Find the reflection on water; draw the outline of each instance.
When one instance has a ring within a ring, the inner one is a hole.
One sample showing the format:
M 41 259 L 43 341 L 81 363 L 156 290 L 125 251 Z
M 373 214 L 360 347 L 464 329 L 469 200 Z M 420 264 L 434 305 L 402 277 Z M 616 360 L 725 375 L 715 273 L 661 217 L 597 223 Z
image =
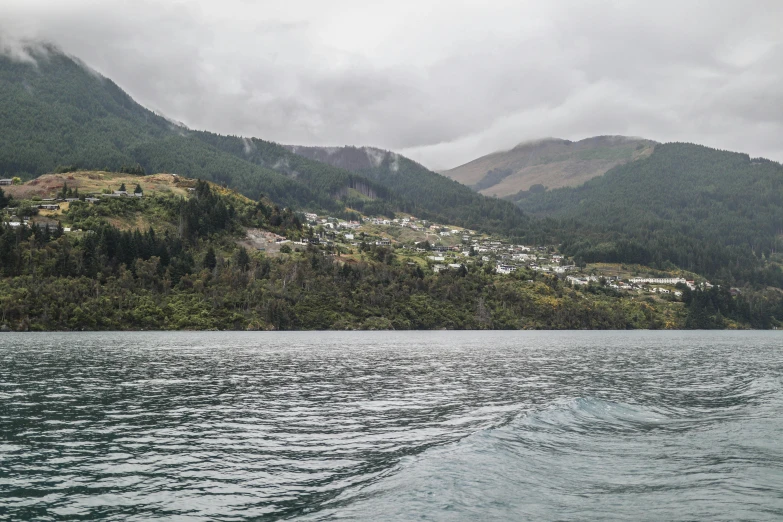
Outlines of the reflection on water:
M 317 519 L 440 520 L 515 519 L 779 519 L 783 514 L 783 413 L 781 337 L 775 332 L 365 332 L 303 333 L 182 333 L 0 334 L 0 514 L 15 520 L 124 520 L 177 519 L 226 520 L 297 518 Z

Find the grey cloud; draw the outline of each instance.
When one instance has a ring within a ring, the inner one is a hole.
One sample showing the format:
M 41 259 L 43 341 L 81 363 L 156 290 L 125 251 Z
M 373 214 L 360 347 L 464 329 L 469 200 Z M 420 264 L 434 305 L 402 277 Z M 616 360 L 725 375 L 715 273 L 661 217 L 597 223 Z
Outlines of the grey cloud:
M 191 127 L 303 145 L 372 145 L 405 153 L 433 168 L 449 168 L 486 153 L 547 135 L 575 139 L 601 134 L 639 135 L 660 141 L 684 140 L 783 160 L 783 147 L 777 138 L 783 130 L 783 44 L 778 27 L 783 20 L 783 4 L 774 0 L 745 3 L 687 2 L 489 2 L 403 1 L 385 5 L 354 0 L 265 2 L 191 0 L 164 2 L 6 0 L 0 7 L 0 50 L 23 58 L 14 42 L 22 38 L 50 39 L 112 79 L 143 104 Z

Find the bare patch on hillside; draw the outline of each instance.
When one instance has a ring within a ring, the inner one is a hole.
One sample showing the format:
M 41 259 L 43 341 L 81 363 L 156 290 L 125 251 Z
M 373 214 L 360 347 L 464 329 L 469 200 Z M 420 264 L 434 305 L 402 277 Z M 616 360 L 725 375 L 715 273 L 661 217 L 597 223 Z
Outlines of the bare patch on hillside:
M 271 232 L 254 228 L 246 230 L 246 237 L 236 242 L 239 246 L 244 247 L 250 251 L 262 251 L 268 254 L 278 254 L 280 249 L 280 244 L 275 241 L 283 237 Z

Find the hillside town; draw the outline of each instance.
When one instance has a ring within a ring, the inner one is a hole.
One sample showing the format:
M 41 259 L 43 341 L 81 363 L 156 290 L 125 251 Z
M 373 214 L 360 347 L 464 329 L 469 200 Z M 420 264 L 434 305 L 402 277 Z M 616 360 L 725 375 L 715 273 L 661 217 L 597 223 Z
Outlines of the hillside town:
M 437 273 L 449 270 L 457 270 L 475 265 L 490 269 L 499 275 L 509 275 L 523 269 L 554 276 L 573 286 L 598 285 L 621 292 L 655 295 L 674 299 L 682 297 L 682 289 L 711 288 L 711 284 L 694 276 L 686 277 L 656 272 L 642 267 L 624 272 L 594 265 L 577 266 L 574 261 L 561 254 L 557 245 L 531 245 L 513 244 L 503 238 L 495 237 L 472 230 L 428 221 L 407 215 L 393 218 L 375 217 L 350 221 L 306 212 L 304 216 L 307 226 L 307 237 L 291 240 L 278 236 L 273 239 L 278 247 L 288 244 L 290 249 L 317 245 L 327 253 L 345 259 L 358 252 L 378 247 L 390 249 L 407 260 Z
M 623 270 L 613 266 L 578 264 L 560 252 L 559 245 L 527 245 L 511 243 L 506 239 L 451 225 L 439 223 L 409 215 L 364 217 L 356 213 L 349 213 L 353 220 L 308 213 L 299 214 L 304 227 L 299 237 L 287 238 L 265 230 L 249 229 L 246 238 L 238 243 L 249 249 L 271 255 L 305 249 L 312 245 L 341 262 L 357 262 L 366 252 L 381 248 L 393 253 L 407 263 L 435 273 L 479 267 L 499 275 L 511 275 L 523 269 L 526 274 L 537 273 L 551 275 L 574 287 L 599 286 L 619 292 L 654 295 L 661 298 L 676 299 L 682 297 L 683 289 L 712 288 L 711 284 L 692 275 L 675 275 L 654 271 L 646 267 L 633 267 Z M 65 186 L 54 196 L 19 201 L 20 205 L 4 209 L 3 224 L 9 227 L 33 227 L 66 233 L 81 232 L 61 225 L 61 219 L 71 203 L 80 200 L 94 205 L 105 199 L 122 198 L 144 198 L 144 192 L 140 186 L 131 191 L 123 184 L 115 189 L 105 189 L 100 192 L 81 194 Z M 186 192 L 192 192 L 192 187 L 185 187 Z

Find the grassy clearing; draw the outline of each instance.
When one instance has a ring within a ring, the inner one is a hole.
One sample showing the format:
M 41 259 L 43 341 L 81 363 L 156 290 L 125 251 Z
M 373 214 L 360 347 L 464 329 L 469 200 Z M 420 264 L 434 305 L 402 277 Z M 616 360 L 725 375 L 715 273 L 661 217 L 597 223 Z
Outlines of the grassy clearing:
M 47 198 L 57 197 L 64 184 L 73 189 L 78 189 L 80 194 L 99 194 L 105 191 L 111 191 L 118 190 L 123 183 L 127 190 L 132 192 L 138 183 L 144 192 L 149 195 L 156 193 L 168 193 L 178 195 L 186 195 L 189 187 L 193 186 L 194 181 L 171 174 L 157 174 L 142 176 L 100 171 L 81 171 L 63 174 L 47 174 L 21 185 L 5 187 L 5 191 L 16 199 L 30 199 L 34 197 Z

